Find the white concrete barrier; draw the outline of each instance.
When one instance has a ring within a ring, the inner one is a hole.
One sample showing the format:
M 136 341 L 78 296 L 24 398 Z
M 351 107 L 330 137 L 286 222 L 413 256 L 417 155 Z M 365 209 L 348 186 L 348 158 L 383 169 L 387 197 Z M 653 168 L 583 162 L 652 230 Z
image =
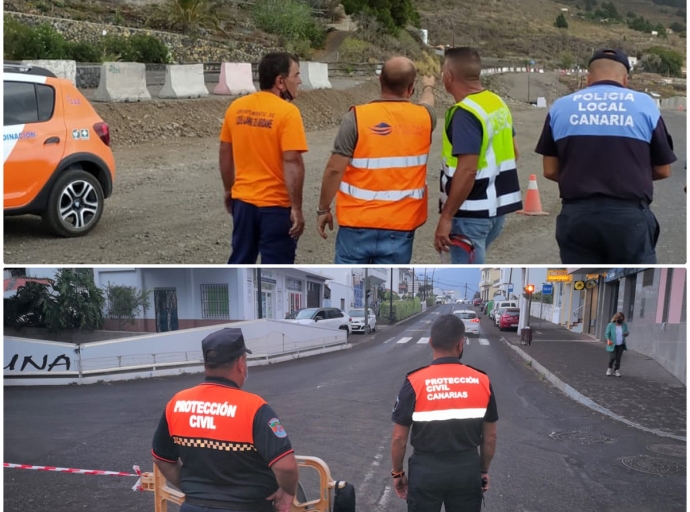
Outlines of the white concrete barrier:
M 670 97 L 672 98 L 661 99 L 661 109 L 687 110 L 687 97 Z
M 328 67 L 327 63 L 309 62 L 304 61 L 300 63 L 300 74 L 302 81 L 301 89 L 305 90 L 322 89 L 331 89 L 332 87 L 328 75 Z
M 253 82 L 252 68 L 250 63 L 222 63 L 221 68 L 219 83 L 214 89 L 214 94 L 219 95 L 239 95 L 257 92 Z
M 188 65 L 167 65 L 164 85 L 159 94 L 160 99 L 199 98 L 208 96 L 208 90 L 205 85 L 203 64 L 192 64 Z
M 152 100 L 146 85 L 146 73 L 145 64 L 141 63 L 106 62 L 102 64 L 99 86 L 94 96 L 94 101 L 113 102 L 135 102 Z
M 546 98 L 544 97 L 539 97 L 537 98 L 536 107 L 539 108 L 546 108 L 547 106 Z
M 264 365 L 349 348 L 346 331 L 314 325 L 303 325 L 288 321 L 264 319 L 227 324 L 85 344 L 60 343 L 13 337 L 4 337 L 3 349 L 4 359 L 4 382 L 5 386 L 84 384 L 93 383 L 100 380 L 109 381 L 162 376 L 203 371 L 203 357 L 201 351 L 201 340 L 209 334 L 226 327 L 241 328 L 248 348 L 253 352 L 249 357 L 250 365 Z
M 20 63 L 26 65 L 30 65 L 47 69 L 56 75 L 57 77 L 69 80 L 76 86 L 76 61 L 72 60 L 25 60 Z

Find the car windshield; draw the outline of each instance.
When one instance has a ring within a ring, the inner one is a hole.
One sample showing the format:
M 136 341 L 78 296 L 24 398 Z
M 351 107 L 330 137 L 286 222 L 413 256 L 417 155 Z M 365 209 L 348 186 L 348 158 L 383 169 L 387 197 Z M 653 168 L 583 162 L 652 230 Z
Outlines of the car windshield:
M 477 318 L 477 317 L 476 313 L 470 312 L 458 312 L 454 314 L 461 319 L 472 319 Z
M 303 309 L 297 312 L 295 319 L 311 319 L 318 310 L 319 309 L 312 308 L 308 308 L 310 309 Z
M 356 310 L 350 310 L 349 315 L 349 316 L 354 317 L 364 317 L 364 310 L 358 310 L 354 309 Z

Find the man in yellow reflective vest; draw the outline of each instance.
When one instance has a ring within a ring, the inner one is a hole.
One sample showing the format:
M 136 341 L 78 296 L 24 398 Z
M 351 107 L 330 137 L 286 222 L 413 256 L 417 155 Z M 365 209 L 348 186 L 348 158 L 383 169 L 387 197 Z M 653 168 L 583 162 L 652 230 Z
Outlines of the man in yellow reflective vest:
M 380 74 L 381 98 L 364 105 L 353 107 L 344 118 L 336 138 L 333 151 L 324 173 L 317 215 L 317 228 L 320 235 L 326 240 L 326 226 L 333 230 L 331 203 L 336 196 L 336 215 L 339 226 L 336 242 L 335 264 L 408 264 L 411 260 L 415 230 L 426 222 L 428 212 L 427 163 L 436 116 L 434 109 L 434 77 L 422 78 L 422 92 L 419 105 L 409 101 L 414 92 L 417 73 L 413 62 L 404 57 L 394 57 L 385 63 Z
M 434 246 L 439 253 L 450 250 L 451 264 L 484 263 L 487 248 L 499 235 L 504 225 L 506 214 L 519 210 L 522 206 L 516 164 L 518 153 L 510 110 L 499 96 L 483 88 L 480 80 L 481 60 L 477 51 L 469 46 L 447 49 L 443 69 L 443 80 L 445 88 L 454 98 L 457 103 L 446 112 L 443 139 L 443 169 L 441 175 L 440 219 L 435 233 Z

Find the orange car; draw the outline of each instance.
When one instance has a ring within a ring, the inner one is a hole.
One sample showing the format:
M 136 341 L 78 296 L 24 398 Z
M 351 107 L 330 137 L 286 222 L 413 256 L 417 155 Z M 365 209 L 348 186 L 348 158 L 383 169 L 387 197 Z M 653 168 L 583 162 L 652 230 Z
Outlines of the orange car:
M 115 171 L 115 162 L 110 146 L 109 126 L 100 118 L 89 102 L 69 80 L 61 79 L 44 68 L 5 64 L 3 76 L 4 88 L 4 215 L 39 214 L 52 230 L 60 236 L 73 237 L 85 235 L 94 228 L 102 216 L 105 198 L 111 196 Z

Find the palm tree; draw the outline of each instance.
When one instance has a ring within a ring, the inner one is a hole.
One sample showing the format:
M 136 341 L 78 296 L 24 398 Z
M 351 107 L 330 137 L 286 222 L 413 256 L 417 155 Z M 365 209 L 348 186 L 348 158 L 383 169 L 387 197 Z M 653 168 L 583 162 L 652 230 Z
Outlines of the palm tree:
M 179 27 L 183 34 L 187 34 L 197 31 L 199 28 L 207 26 L 217 26 L 218 20 L 214 13 L 217 2 L 213 2 L 209 0 L 167 0 L 163 7 L 167 15 L 167 18 L 170 28 Z

